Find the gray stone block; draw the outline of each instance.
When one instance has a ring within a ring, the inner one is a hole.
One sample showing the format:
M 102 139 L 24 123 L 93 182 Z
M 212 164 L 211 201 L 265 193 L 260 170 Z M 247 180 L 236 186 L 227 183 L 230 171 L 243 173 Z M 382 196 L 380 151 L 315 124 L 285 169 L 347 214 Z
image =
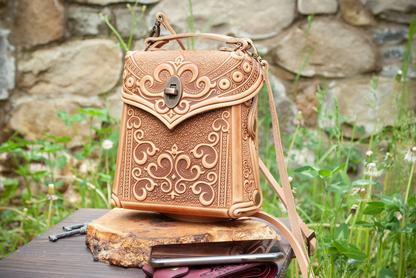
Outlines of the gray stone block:
M 7 38 L 11 31 L 7 30 L 0 29 L 0 100 L 5 100 L 9 98 L 9 94 L 8 90 L 14 89 L 15 85 L 15 59 L 13 55 L 14 47 L 10 45 Z

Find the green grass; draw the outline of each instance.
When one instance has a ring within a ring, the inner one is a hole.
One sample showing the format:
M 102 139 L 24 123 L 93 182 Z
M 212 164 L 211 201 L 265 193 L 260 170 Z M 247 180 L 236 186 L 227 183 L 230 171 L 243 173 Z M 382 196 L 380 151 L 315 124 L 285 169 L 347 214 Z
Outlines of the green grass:
M 356 125 L 359 116 L 355 116 L 352 139 L 345 141 L 342 132 L 342 124 L 349 118 L 339 114 L 339 105 L 337 99 L 333 99 L 335 108 L 332 114 L 327 114 L 324 105 L 326 90 L 323 83 L 317 90 L 318 104 L 315 108 L 318 119 L 318 125 L 315 133 L 301 125 L 301 119 L 297 118 L 295 132 L 288 136 L 282 135 L 289 175 L 294 178 L 292 184 L 295 193 L 299 214 L 310 227 L 317 230 L 318 249 L 312 260 L 314 273 L 320 277 L 416 277 L 416 259 L 413 255 L 416 250 L 416 197 L 411 193 L 414 188 L 414 162 L 404 159 L 410 148 L 416 146 L 416 118 L 411 107 L 409 83 L 406 77 L 408 67 L 412 65 L 411 55 L 404 55 L 402 70 L 392 82 L 393 88 L 384 103 L 378 103 L 376 92 L 378 85 L 376 75 L 369 82 L 369 89 L 372 93 L 372 98 L 366 100 L 370 109 L 377 117 L 374 123 L 374 128 L 368 137 L 363 136 L 363 127 Z M 279 177 L 272 140 L 269 133 L 271 126 L 266 87 L 260 93 L 259 109 L 260 113 L 259 130 L 263 132 L 259 137 L 260 155 L 275 177 Z M 287 216 L 285 210 L 263 177 L 262 187 L 265 198 L 264 209 L 275 216 Z M 314 162 L 310 165 L 299 165 L 291 150 L 299 151 L 307 149 L 314 156 Z M 405 53 L 411 53 L 413 36 L 416 29 L 416 16 L 409 27 L 409 38 Z M 294 91 L 301 72 L 314 52 L 312 48 L 304 59 L 293 85 Z M 380 123 L 381 116 L 386 116 L 395 118 L 393 127 L 386 127 Z M 288 277 L 299 277 L 297 265 L 292 264 Z M 368 150 L 367 154 L 361 155 L 356 148 L 360 146 L 365 146 Z M 388 113 L 385 109 L 390 101 L 397 109 Z M 367 170 L 357 178 L 357 170 L 360 166 Z M 377 106 L 381 107 L 380 111 L 375 110 Z M 306 36 L 304 45 L 308 44 Z M 331 125 L 323 124 L 331 121 Z
M 34 141 L 28 141 L 19 137 L 17 133 L 10 137 L 9 140 L 0 145 L 0 153 L 6 153 L 15 164 L 15 171 L 11 176 L 0 181 L 5 190 L 1 192 L 0 205 L 0 213 L 1 217 L 0 226 L 0 258 L 4 257 L 43 232 L 48 228 L 82 207 L 100 208 L 109 208 L 110 204 L 108 196 L 108 184 L 113 182 L 119 133 L 117 121 L 109 116 L 110 109 L 85 108 L 80 110 L 78 114 L 70 115 L 64 111 L 60 111 L 57 116 L 63 119 L 63 123 L 71 127 L 84 120 L 88 120 L 90 124 L 90 135 L 85 144 L 73 155 L 74 151 L 67 148 L 65 144 L 73 139 L 69 137 L 59 138 L 46 134 L 44 138 L 38 138 Z M 92 124 L 95 117 L 99 117 L 103 124 L 101 128 L 97 128 Z M 111 149 L 103 149 L 103 140 L 109 140 L 114 143 Z M 60 192 L 73 191 L 75 202 Z M 31 170 L 32 165 L 39 165 L 43 168 L 38 171 Z M 25 186 L 23 190 L 19 187 L 19 183 Z M 40 192 L 35 195 L 32 191 Z
M 318 124 L 316 132 L 312 132 L 297 121 L 295 134 L 282 137 L 286 155 L 291 149 L 300 150 L 308 149 L 314 156 L 314 162 L 310 165 L 299 165 L 294 156 L 286 157 L 289 176 L 293 177 L 292 185 L 295 192 L 299 214 L 310 227 L 317 230 L 318 249 L 312 260 L 314 273 L 320 277 L 416 277 L 416 259 L 413 255 L 416 250 L 416 197 L 414 193 L 414 171 L 415 163 L 410 159 L 405 159 L 406 154 L 416 155 L 409 149 L 416 145 L 416 118 L 410 105 L 409 82 L 404 74 L 412 63 L 405 54 L 402 71 L 392 80 L 393 88 L 385 103 L 379 103 L 375 93 L 378 85 L 376 75 L 369 82 L 369 89 L 374 97 L 367 100 L 370 109 L 377 115 L 371 135 L 367 137 L 363 136 L 363 127 L 357 126 L 358 115 L 355 119 L 352 139 L 345 141 L 342 132 L 342 124 L 347 118 L 339 113 L 338 100 L 333 98 L 335 109 L 331 115 L 327 114 L 323 103 L 326 93 L 325 88 L 318 87 L 317 93 L 319 102 L 315 109 L 318 117 Z M 261 112 L 260 129 L 264 134 L 260 136 L 260 155 L 277 179 L 278 174 L 274 151 L 268 131 L 271 127 L 271 121 L 268 109 L 267 93 L 264 88 L 260 95 L 259 112 Z M 277 216 L 288 216 L 263 178 L 262 185 L 265 200 L 264 209 Z M 416 16 L 409 29 L 409 42 L 406 49 L 406 54 L 412 46 L 411 42 L 416 26 Z M 392 128 L 380 124 L 381 116 L 386 116 L 395 118 Z M 292 263 L 289 277 L 299 277 L 297 266 Z M 385 111 L 388 102 L 395 103 L 396 111 Z M 355 149 L 361 145 L 367 148 L 368 152 L 362 155 Z M 366 170 L 357 178 L 357 170 L 360 166 Z M 329 126 L 322 125 L 329 120 L 333 124 Z M 376 114 L 376 106 L 382 107 Z

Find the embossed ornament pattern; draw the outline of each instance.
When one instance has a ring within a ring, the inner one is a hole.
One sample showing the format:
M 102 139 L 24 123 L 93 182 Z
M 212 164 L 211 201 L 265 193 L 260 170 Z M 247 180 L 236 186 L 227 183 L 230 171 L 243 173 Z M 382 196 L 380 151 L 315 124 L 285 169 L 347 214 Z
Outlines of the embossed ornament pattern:
M 230 201 L 226 196 L 227 189 L 218 190 L 220 186 L 227 187 L 226 182 L 220 184 L 220 180 L 227 180 L 228 166 L 223 164 L 221 157 L 226 157 L 230 155 L 229 135 L 230 131 L 230 108 L 217 109 L 197 115 L 190 121 L 186 121 L 178 126 L 172 131 L 166 128 L 160 121 L 150 114 L 132 106 L 127 106 L 126 134 L 123 149 L 128 150 L 123 153 L 124 166 L 120 174 L 119 195 L 123 196 L 123 201 L 155 202 L 203 206 L 226 207 Z M 200 125 L 207 125 L 202 130 Z M 200 124 L 195 125 L 196 121 Z
M 155 51 L 151 52 L 137 51 L 127 53 L 125 69 L 123 73 L 123 81 L 122 100 L 137 107 L 144 109 L 160 119 L 167 127 L 171 129 L 184 120 L 201 112 L 216 108 L 229 106 L 246 101 L 253 97 L 262 85 L 263 81 L 258 63 L 254 62 L 251 56 L 238 50 L 234 52 L 204 51 L 179 51 Z M 165 86 L 170 77 L 175 75 L 179 77 L 183 86 L 183 95 L 178 105 L 172 109 L 166 106 L 163 98 Z

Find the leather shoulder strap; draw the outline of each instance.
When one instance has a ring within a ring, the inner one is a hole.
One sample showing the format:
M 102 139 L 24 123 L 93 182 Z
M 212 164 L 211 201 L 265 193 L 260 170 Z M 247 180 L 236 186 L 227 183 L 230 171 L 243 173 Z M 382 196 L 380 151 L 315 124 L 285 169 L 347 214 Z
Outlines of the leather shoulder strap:
M 294 252 L 298 262 L 303 277 L 306 278 L 310 277 L 314 277 L 313 272 L 309 273 L 308 268 L 310 263 L 309 258 L 306 253 L 303 252 L 302 247 L 304 248 L 302 241 L 299 242 L 295 237 L 288 227 L 277 218 L 263 211 L 256 213 L 253 217 L 259 218 L 268 222 L 278 229 L 285 237 L 288 241 Z
M 291 231 L 275 217 L 272 216 L 264 212 L 257 213 L 254 217 L 258 217 L 271 223 L 283 233 L 291 245 L 294 251 L 299 263 L 303 277 L 314 277 L 313 273 L 308 273 L 308 266 L 310 263 L 307 251 L 303 242 L 305 237 L 309 239 L 310 235 L 314 235 L 301 220 L 297 212 L 286 168 L 281 140 L 280 131 L 277 112 L 275 107 L 274 98 L 268 75 L 269 64 L 263 60 L 262 65 L 264 69 L 264 76 L 268 91 L 269 100 L 269 104 L 272 121 L 274 142 L 276 154 L 276 159 L 282 184 L 282 189 L 260 159 L 260 168 L 262 172 L 287 209 L 291 226 Z M 313 249 L 317 239 L 311 239 L 307 241 L 310 251 Z
M 309 228 L 301 219 L 297 213 L 296 213 L 298 220 L 299 225 L 302 233 L 302 236 L 305 242 L 309 248 L 308 247 L 309 255 L 310 255 L 314 254 L 316 246 L 316 244 L 315 231 L 309 229 Z M 260 169 L 266 179 L 278 196 L 282 202 L 286 209 L 287 208 L 286 201 L 283 191 L 283 190 L 270 172 L 265 165 L 261 159 L 259 159 L 259 163 Z

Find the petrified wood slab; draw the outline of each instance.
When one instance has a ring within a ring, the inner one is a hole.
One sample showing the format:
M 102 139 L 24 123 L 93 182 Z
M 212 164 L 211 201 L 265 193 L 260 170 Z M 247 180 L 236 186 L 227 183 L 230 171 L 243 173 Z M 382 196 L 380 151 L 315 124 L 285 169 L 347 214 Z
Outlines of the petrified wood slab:
M 167 244 L 190 243 L 260 239 L 274 239 L 281 240 L 281 237 L 271 228 L 267 224 L 247 218 L 243 219 L 209 223 L 195 223 L 178 221 L 159 213 L 133 210 L 121 209 L 116 208 L 95 221 L 88 226 L 85 242 L 90 249 L 94 257 L 94 260 L 125 267 L 140 267 L 147 264 L 152 245 Z

